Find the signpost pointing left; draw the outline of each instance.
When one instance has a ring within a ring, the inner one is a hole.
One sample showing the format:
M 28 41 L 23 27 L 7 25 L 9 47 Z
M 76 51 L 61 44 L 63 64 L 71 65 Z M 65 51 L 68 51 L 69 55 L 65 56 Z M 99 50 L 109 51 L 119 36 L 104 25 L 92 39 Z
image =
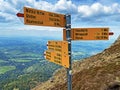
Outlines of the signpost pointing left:
M 24 17 L 24 24 L 29 25 L 46 26 L 57 27 L 65 27 L 66 23 L 65 15 L 51 12 L 49 12 L 41 10 L 34 9 L 32 8 L 24 7 L 24 14 L 21 13 L 17 13 L 17 16 L 20 17 Z

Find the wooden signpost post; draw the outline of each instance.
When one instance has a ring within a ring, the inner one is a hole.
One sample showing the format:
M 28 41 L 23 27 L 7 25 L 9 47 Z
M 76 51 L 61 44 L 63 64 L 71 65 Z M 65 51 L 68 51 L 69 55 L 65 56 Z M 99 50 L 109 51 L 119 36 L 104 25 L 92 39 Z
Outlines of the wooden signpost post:
M 23 17 L 24 19 L 24 24 L 29 25 L 45 26 L 58 27 L 64 28 L 63 33 L 63 40 L 66 40 L 64 41 L 48 41 L 48 50 L 45 51 L 45 59 L 49 60 L 51 62 L 55 63 L 64 67 L 67 68 L 67 74 L 68 90 L 72 90 L 72 68 L 71 51 L 71 40 L 107 40 L 109 39 L 109 35 L 113 35 L 113 32 L 110 32 L 109 34 L 109 28 L 72 28 L 71 30 L 71 15 L 65 15 L 51 12 L 40 10 L 35 9 L 26 7 L 24 7 L 24 13 L 17 13 L 16 15 L 19 17 Z

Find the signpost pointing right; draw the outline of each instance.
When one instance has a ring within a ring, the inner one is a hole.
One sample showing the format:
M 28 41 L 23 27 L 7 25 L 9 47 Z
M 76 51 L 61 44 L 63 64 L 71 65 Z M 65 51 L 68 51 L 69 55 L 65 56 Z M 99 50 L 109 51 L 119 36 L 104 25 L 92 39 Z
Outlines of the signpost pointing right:
M 109 28 L 72 28 L 71 31 L 71 39 L 74 40 L 108 40 L 109 38 Z M 63 39 L 66 40 L 66 32 L 64 28 L 63 33 Z

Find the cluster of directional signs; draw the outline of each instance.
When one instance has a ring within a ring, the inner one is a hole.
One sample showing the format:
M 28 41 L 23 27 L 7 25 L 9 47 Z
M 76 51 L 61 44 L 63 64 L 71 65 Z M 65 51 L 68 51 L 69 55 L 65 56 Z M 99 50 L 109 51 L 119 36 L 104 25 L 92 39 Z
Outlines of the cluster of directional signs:
M 67 25 L 69 26 L 68 19 L 67 21 L 66 15 L 60 14 L 55 13 L 41 10 L 34 9 L 32 8 L 24 7 L 24 14 L 22 13 L 17 13 L 18 18 L 19 17 L 23 17 L 24 19 L 24 24 L 29 25 L 46 26 L 56 27 L 60 27 L 63 28 L 63 41 L 48 41 L 47 45 L 48 49 L 49 50 L 46 50 L 44 54 L 45 54 L 45 59 L 46 59 L 52 62 L 60 65 L 65 67 L 69 69 L 71 65 L 70 65 L 71 60 L 70 56 L 71 52 L 71 42 L 68 41 L 73 40 L 109 40 L 109 35 L 113 35 L 113 34 L 111 31 L 109 34 L 109 28 L 75 28 L 67 27 Z M 66 31 L 70 30 L 70 33 Z M 71 90 L 71 88 L 68 88 L 68 90 Z M 69 20 L 70 23 L 72 21 L 70 20 Z M 69 85 L 69 82 L 68 83 Z
M 47 60 L 51 60 L 50 61 L 63 66 L 67 68 L 69 68 L 69 61 L 68 48 L 68 42 L 66 41 L 48 41 L 47 47 L 48 45 L 48 50 L 45 51 L 45 57 Z
M 24 7 L 24 14 L 20 13 L 17 13 L 17 16 L 20 17 L 24 17 L 24 24 L 29 25 L 48 26 L 57 27 L 60 27 L 65 28 L 66 22 L 65 15 L 49 12 L 41 10 L 37 10 L 32 8 Z M 50 61 L 63 66 L 69 68 L 69 64 L 68 47 L 67 41 L 48 41 L 48 50 L 44 52 L 46 53 L 45 55 L 46 59 Z M 71 40 L 108 40 L 109 38 L 109 34 L 113 34 L 114 33 L 109 33 L 109 28 L 72 28 L 71 31 Z M 63 29 L 63 40 L 66 40 L 66 31 L 67 30 Z

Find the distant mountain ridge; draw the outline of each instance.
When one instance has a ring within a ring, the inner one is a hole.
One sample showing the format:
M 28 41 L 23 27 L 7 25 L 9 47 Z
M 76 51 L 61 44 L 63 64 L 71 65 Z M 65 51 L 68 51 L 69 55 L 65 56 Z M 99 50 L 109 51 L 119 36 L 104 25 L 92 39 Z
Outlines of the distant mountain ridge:
M 120 35 L 117 40 L 108 48 L 106 49 L 102 52 L 88 58 L 86 58 L 81 61 L 77 61 L 73 63 L 73 70 L 72 75 L 73 73 L 72 86 L 73 90 L 120 90 Z M 66 69 L 63 68 L 56 71 L 51 79 L 45 82 L 40 84 L 33 89 L 34 90 L 67 90 L 67 82 L 66 84 L 67 79 L 66 74 Z

